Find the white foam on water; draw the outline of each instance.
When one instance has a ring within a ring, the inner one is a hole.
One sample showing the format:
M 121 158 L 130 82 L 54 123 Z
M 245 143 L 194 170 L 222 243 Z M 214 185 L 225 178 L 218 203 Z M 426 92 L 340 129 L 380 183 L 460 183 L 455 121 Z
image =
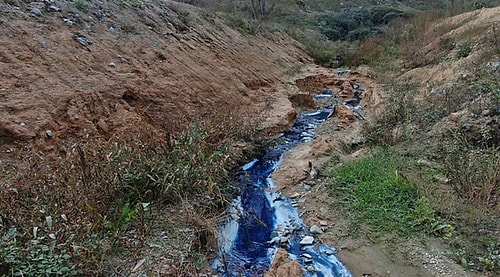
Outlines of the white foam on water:
M 250 162 L 246 164 L 241 167 L 243 171 L 244 170 L 245 171 L 252 167 L 258 160 L 259 159 L 255 159 Z

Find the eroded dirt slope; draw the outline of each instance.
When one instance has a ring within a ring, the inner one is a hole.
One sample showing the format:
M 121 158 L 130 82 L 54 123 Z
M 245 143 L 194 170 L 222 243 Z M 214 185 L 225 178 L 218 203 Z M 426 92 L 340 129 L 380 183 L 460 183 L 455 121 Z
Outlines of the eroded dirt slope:
M 55 1 L 49 5 L 42 1 L 1 1 L 0 8 L 0 142 L 5 143 L 21 140 L 45 140 L 47 130 L 52 131 L 52 138 L 65 140 L 74 137 L 119 135 L 142 126 L 149 126 L 175 132 L 196 116 L 209 117 L 222 107 L 226 114 L 251 112 L 257 103 L 264 103 L 267 94 L 289 69 L 310 60 L 292 39 L 282 34 L 268 33 L 257 36 L 245 36 L 227 27 L 212 14 L 172 1 L 149 1 L 137 9 L 119 1 L 93 1 L 83 8 L 69 1 Z

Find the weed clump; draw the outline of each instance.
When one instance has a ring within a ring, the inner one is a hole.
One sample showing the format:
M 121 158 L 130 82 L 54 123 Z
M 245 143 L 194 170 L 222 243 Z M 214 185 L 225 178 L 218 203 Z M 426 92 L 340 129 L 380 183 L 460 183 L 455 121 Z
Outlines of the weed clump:
M 456 54 L 457 58 L 464 58 L 468 57 L 471 53 L 473 49 L 472 45 L 470 43 L 466 42 L 461 44 L 458 47 L 457 53 Z
M 369 143 L 381 146 L 389 146 L 394 145 L 402 141 L 413 139 L 418 135 L 427 130 L 435 123 L 449 112 L 441 107 L 441 100 L 443 97 L 439 95 L 432 95 L 428 100 L 418 102 L 414 100 L 417 93 L 415 85 L 409 83 L 407 84 L 393 84 L 388 86 L 387 92 L 388 96 L 387 100 L 384 104 L 383 110 L 380 114 L 374 115 L 373 121 L 364 125 L 363 133 Z
M 467 138 L 468 135 L 459 130 L 455 130 L 444 145 L 445 157 L 445 167 L 447 176 L 449 176 L 451 185 L 456 194 L 465 200 L 486 207 L 494 207 L 498 205 L 499 192 L 500 188 L 500 148 L 496 145 L 487 145 L 485 139 L 483 143 L 477 144 Z
M 4 164 L 0 186 L 0 268 L 6 268 L 4 274 L 31 276 L 50 275 L 97 275 L 103 267 L 103 260 L 114 248 L 119 246 L 121 235 L 132 229 L 143 237 L 150 231 L 151 222 L 162 207 L 173 207 L 185 202 L 197 210 L 193 214 L 203 214 L 206 222 L 213 217 L 217 217 L 238 191 L 235 184 L 231 183 L 230 170 L 238 156 L 234 155 L 228 140 L 216 139 L 217 133 L 196 120 L 190 127 L 165 141 L 155 139 L 146 130 L 132 135 L 130 139 L 74 143 L 60 149 L 61 156 L 50 158 L 44 153 L 33 150 L 19 149 L 19 153 L 25 155 L 27 163 L 23 168 Z M 196 228 L 205 242 L 209 236 L 210 224 L 206 223 L 204 228 Z

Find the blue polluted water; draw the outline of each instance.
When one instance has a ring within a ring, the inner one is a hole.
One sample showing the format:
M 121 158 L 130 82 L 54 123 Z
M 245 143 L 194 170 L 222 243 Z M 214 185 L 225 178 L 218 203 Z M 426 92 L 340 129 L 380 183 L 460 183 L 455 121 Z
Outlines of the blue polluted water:
M 317 112 L 300 114 L 291 130 L 281 135 L 281 143 L 269 151 L 262 157 L 254 160 L 242 167 L 235 177 L 240 185 L 242 194 L 231 203 L 227 217 L 221 222 L 218 257 L 213 264 L 213 269 L 219 272 L 224 276 L 262 276 L 267 272 L 278 249 L 283 248 L 287 250 L 290 258 L 297 260 L 304 267 L 304 276 L 352 276 L 348 270 L 336 257 L 336 250 L 320 242 L 315 238 L 313 244 L 301 245 L 301 241 L 307 236 L 312 236 L 298 214 L 297 210 L 294 206 L 294 200 L 287 198 L 274 190 L 275 186 L 270 176 L 281 162 L 284 153 L 301 143 L 312 140 L 315 128 L 332 114 L 336 106 L 332 105 Z

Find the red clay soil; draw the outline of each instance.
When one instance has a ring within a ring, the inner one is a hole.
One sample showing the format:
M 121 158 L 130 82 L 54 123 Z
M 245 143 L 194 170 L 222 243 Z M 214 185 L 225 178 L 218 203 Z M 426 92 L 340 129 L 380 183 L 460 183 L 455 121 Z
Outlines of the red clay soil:
M 52 132 L 52 141 L 91 137 L 108 137 L 130 133 L 141 127 L 150 127 L 161 132 L 176 132 L 197 117 L 214 118 L 257 111 L 273 87 L 282 80 L 287 70 L 311 61 L 294 40 L 281 33 L 265 33 L 257 36 L 243 35 L 225 25 L 211 14 L 190 6 L 172 1 L 150 1 L 139 9 L 121 5 L 114 1 L 89 1 L 87 11 L 78 10 L 70 1 L 55 1 L 61 11 L 53 11 L 42 2 L 16 1 L 1 1 L 0 12 L 0 146 L 18 141 L 41 142 L 47 139 L 47 129 Z M 93 43 L 85 46 L 79 43 L 76 38 L 85 38 Z M 32 12 L 36 7 L 43 13 L 40 17 Z M 74 25 L 66 26 L 69 19 Z

